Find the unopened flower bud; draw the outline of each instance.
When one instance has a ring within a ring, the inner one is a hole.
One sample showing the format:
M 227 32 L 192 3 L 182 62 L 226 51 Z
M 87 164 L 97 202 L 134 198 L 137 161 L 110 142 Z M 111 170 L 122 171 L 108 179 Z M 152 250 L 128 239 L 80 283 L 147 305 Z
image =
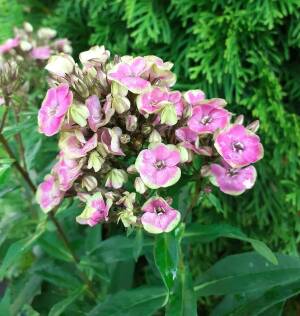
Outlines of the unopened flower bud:
M 37 35 L 40 39 L 51 39 L 55 37 L 57 33 L 56 30 L 46 27 L 43 27 L 38 30 Z
M 105 160 L 100 155 L 97 151 L 95 151 L 95 150 L 91 152 L 88 159 L 88 163 L 87 167 L 88 169 L 92 169 L 93 168 L 95 172 L 98 172 L 101 168 Z
M 72 87 L 78 94 L 80 96 L 84 99 L 88 98 L 89 94 L 89 92 L 88 88 L 84 82 L 82 80 L 78 79 L 73 83 Z
M 47 70 L 54 75 L 60 76 L 64 76 L 67 74 L 71 74 L 73 71 L 75 66 L 75 62 L 73 58 L 69 55 L 62 53 L 61 54 L 50 57 L 48 63 L 45 68 Z
M 149 142 L 152 143 L 160 143 L 162 139 L 160 133 L 156 130 L 154 129 L 151 133 L 149 137 Z
M 135 165 L 131 165 L 127 168 L 127 172 L 130 174 L 136 174 L 137 172 Z
M 145 184 L 141 178 L 139 177 L 137 177 L 134 182 L 134 186 L 136 191 L 141 194 L 144 194 L 146 192 L 147 188 Z
M 178 120 L 176 111 L 175 106 L 171 103 L 166 101 L 163 107 L 160 112 L 160 120 L 162 124 L 165 124 L 169 126 L 172 126 L 176 124 Z
M 118 95 L 114 96 L 113 95 L 112 102 L 112 106 L 116 111 L 119 114 L 121 114 L 129 110 L 130 108 L 130 102 L 128 98 Z
M 116 82 L 112 82 L 111 87 L 111 92 L 112 96 L 123 96 L 123 97 L 127 96 L 128 92 L 128 89 L 125 87 L 121 85 Z
M 24 22 L 23 26 L 25 31 L 28 33 L 34 32 L 33 31 L 33 26 L 28 22 Z
M 79 54 L 79 58 L 82 64 L 85 65 L 95 65 L 95 66 L 100 63 L 105 63 L 110 56 L 110 52 L 107 50 L 106 50 L 104 46 L 93 46 L 95 47 L 92 47 L 87 51 L 82 52 Z
M 247 126 L 246 128 L 254 133 L 256 133 L 258 131 L 260 124 L 259 120 L 256 120 L 254 121 Z
M 192 161 L 192 155 L 191 151 L 186 148 L 181 144 L 177 144 L 176 146 L 180 153 L 180 162 L 183 163 Z
M 128 115 L 126 118 L 126 130 L 129 131 L 133 132 L 134 131 L 137 129 L 137 117 L 134 115 Z
M 183 114 L 183 118 L 189 118 L 192 114 L 192 105 L 188 104 L 184 107 Z
M 128 178 L 127 174 L 124 170 L 120 169 L 113 169 L 108 173 L 107 178 L 105 185 L 107 187 L 117 189 L 121 188 Z
M 120 137 L 120 141 L 122 144 L 126 144 L 129 143 L 131 138 L 130 137 L 128 134 L 122 134 Z
M 28 41 L 21 41 L 20 43 L 20 47 L 22 51 L 26 52 L 31 50 L 32 48 L 31 42 L 30 44 Z
M 98 143 L 96 150 L 97 148 L 97 150 L 104 159 L 108 154 L 108 153 L 104 144 L 100 143 Z
M 141 130 L 144 135 L 146 135 L 150 134 L 153 128 L 152 127 L 152 126 L 147 124 L 143 124 Z
M 242 125 L 244 121 L 244 115 L 239 115 L 235 118 L 234 123 L 235 124 L 237 124 Z
M 126 209 L 118 214 L 118 223 L 121 220 L 124 226 L 124 227 L 128 228 L 130 226 L 135 224 L 137 220 L 137 217 L 136 217 L 131 209 Z
M 87 189 L 87 191 L 91 191 L 95 189 L 96 189 L 97 185 L 98 185 L 97 180 L 94 176 L 92 176 L 88 175 L 90 176 L 85 176 L 82 178 L 82 182 L 81 183 L 82 187 Z
M 69 114 L 70 116 L 73 120 L 76 123 L 80 126 L 83 127 L 87 125 L 87 119 L 89 116 L 89 111 L 87 107 L 85 105 L 81 104 L 72 104 L 70 108 L 69 109 Z
M 209 165 L 205 165 L 201 167 L 200 174 L 202 177 L 206 177 L 210 175 L 210 167 Z

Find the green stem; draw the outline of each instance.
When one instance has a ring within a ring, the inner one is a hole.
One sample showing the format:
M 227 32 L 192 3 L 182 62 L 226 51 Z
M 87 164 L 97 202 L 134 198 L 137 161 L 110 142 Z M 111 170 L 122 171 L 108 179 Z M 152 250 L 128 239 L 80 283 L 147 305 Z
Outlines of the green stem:
M 54 209 L 48 215 L 49 219 L 52 221 L 56 228 L 59 236 L 61 238 L 73 259 L 74 263 L 80 274 L 81 279 L 84 281 L 87 287 L 89 295 L 95 300 L 97 296 L 95 290 L 94 290 L 91 282 L 88 278 L 85 273 L 81 271 L 79 267 L 80 259 L 76 255 L 72 248 L 64 231 L 62 227 L 55 217 L 54 214 Z M 34 194 L 36 193 L 36 188 L 30 178 L 28 173 L 18 162 L 16 157 L 10 147 L 7 141 L 4 137 L 0 131 L 0 142 L 3 146 L 9 157 L 14 161 L 13 164 L 19 172 Z

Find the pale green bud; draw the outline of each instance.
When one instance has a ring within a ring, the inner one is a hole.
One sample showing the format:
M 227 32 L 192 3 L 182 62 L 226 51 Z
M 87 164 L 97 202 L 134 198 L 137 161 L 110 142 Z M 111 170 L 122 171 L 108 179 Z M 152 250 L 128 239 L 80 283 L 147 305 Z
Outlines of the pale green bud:
M 72 104 L 70 108 L 69 109 L 69 114 L 70 116 L 74 121 L 76 123 L 80 126 L 83 127 L 87 125 L 87 119 L 89 116 L 89 111 L 87 107 L 85 105 L 81 104 Z
M 137 220 L 137 217 L 136 217 L 131 209 L 126 209 L 118 214 L 118 223 L 121 220 L 124 226 L 124 227 L 128 228 L 130 226 L 135 224 Z
M 162 138 L 161 137 L 160 133 L 158 131 L 154 129 L 151 133 L 149 137 L 149 142 L 152 143 L 161 143 Z
M 160 111 L 160 115 L 161 123 L 170 126 L 172 126 L 176 124 L 178 120 L 175 107 L 172 103 L 168 102 L 165 102 L 165 103 L 161 110 Z
M 95 189 L 96 189 L 97 185 L 98 185 L 97 180 L 94 176 L 88 175 L 90 176 L 85 176 L 82 178 L 82 182 L 81 183 L 82 187 L 87 189 L 87 191 L 91 191 Z
M 134 182 L 134 186 L 136 191 L 141 194 L 144 194 L 146 192 L 147 188 L 145 184 L 141 178 L 139 177 L 137 177 Z
M 124 170 L 120 169 L 113 169 L 108 173 L 105 185 L 107 187 L 117 189 L 121 188 L 128 178 L 127 174 Z
M 121 114 L 129 110 L 130 108 L 130 103 L 129 99 L 120 95 L 115 95 L 117 96 L 113 96 L 112 101 L 112 106 L 116 111 L 119 114 Z
M 91 152 L 89 156 L 87 168 L 90 169 L 92 169 L 93 168 L 95 172 L 98 172 L 101 168 L 105 160 L 100 155 L 97 151 L 96 152 L 95 150 Z

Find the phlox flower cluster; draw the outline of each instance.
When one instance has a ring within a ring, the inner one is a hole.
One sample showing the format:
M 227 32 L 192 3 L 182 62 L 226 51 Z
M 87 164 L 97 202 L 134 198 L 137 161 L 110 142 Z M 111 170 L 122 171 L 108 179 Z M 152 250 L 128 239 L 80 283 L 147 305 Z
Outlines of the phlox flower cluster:
M 59 54 L 50 58 L 46 67 L 49 72 L 51 86 L 46 95 L 38 114 L 39 131 L 49 137 L 58 134 L 58 144 L 60 151 L 51 172 L 38 187 L 37 200 L 44 212 L 49 212 L 58 206 L 66 196 L 76 196 L 86 205 L 76 219 L 78 223 L 92 226 L 105 221 L 121 221 L 125 227 L 143 226 L 145 230 L 151 233 L 170 232 L 181 220 L 181 211 L 172 208 L 172 198 L 165 196 L 166 188 L 180 183 L 181 176 L 186 173 L 191 174 L 193 160 L 198 156 L 202 156 L 203 166 L 193 175 L 197 182 L 204 177 L 226 194 L 239 195 L 254 185 L 256 178 L 256 170 L 252 164 L 263 158 L 263 148 L 257 135 L 258 122 L 256 121 L 245 127 L 241 116 L 236 117 L 227 109 L 225 100 L 218 98 L 208 99 L 202 90 L 193 90 L 182 92 L 170 88 L 176 83 L 176 75 L 171 71 L 173 64 L 154 56 L 135 57 L 127 56 L 111 58 L 110 53 L 104 46 L 96 46 L 78 55 L 82 66 L 78 66 L 70 55 Z
M 25 73 L 29 72 L 28 68 L 44 67 L 51 55 L 54 55 L 61 52 L 68 53 L 72 53 L 72 48 L 69 40 L 62 38 L 56 39 L 56 31 L 53 29 L 45 27 L 39 28 L 36 32 L 30 23 L 25 22 L 22 28 L 14 28 L 14 37 L 7 39 L 4 43 L 0 44 L 0 73 L 3 74 L 0 83 L 1 88 L 8 94 L 12 91 L 21 90 L 18 92 L 27 92 L 29 88 L 28 81 L 23 86 L 16 89 L 16 84 L 12 81 L 16 81 L 9 74 L 8 68 L 16 68 L 15 64 L 20 68 L 20 72 Z M 6 93 L 0 91 L 0 105 L 4 104 L 4 94 Z

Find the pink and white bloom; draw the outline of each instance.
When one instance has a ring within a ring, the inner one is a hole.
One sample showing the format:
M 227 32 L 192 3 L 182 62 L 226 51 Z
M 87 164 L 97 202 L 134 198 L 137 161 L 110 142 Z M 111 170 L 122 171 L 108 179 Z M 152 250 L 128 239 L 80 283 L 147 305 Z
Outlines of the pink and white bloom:
M 3 54 L 8 52 L 14 48 L 18 47 L 20 42 L 19 38 L 15 37 L 17 38 L 11 38 L 9 39 L 1 45 L 0 46 L 0 54 Z
M 186 102 L 193 107 L 197 105 L 205 99 L 205 93 L 201 90 L 189 90 L 183 94 L 183 97 Z
M 200 146 L 199 143 L 199 139 L 198 134 L 187 127 L 183 127 L 178 129 L 175 131 L 176 138 L 181 141 L 181 145 L 190 150 L 200 155 L 207 156 L 211 156 L 213 152 L 211 147 L 205 146 Z
M 100 63 L 104 63 L 109 59 L 110 55 L 110 53 L 103 45 L 101 46 L 94 46 L 92 47 L 87 51 L 82 52 L 79 54 L 79 58 L 82 64 L 88 66 L 98 66 L 96 65 Z
M 99 142 L 103 145 L 104 145 L 106 152 L 114 155 L 123 156 L 125 155 L 120 146 L 120 137 L 122 133 L 121 129 L 117 127 L 111 128 L 102 127 L 98 132 L 99 138 Z
M 219 132 L 215 139 L 214 146 L 218 152 L 222 157 L 230 166 L 234 168 L 238 168 L 246 166 L 255 162 L 263 158 L 264 152 L 259 136 L 248 130 L 242 125 L 234 124 Z
M 147 69 L 147 64 L 143 57 L 137 57 L 135 58 L 126 60 L 126 61 L 119 63 L 113 67 L 113 69 L 108 72 L 108 79 L 117 82 L 128 89 L 130 91 L 134 93 L 139 94 L 146 91 L 151 86 L 150 82 L 143 78 L 143 75 Z
M 86 140 L 84 136 L 81 132 L 77 131 L 76 133 L 69 132 L 63 133 L 59 141 L 59 146 L 64 156 L 65 157 L 69 159 L 74 159 L 84 157 L 86 156 L 88 152 L 92 151 L 93 149 L 97 147 L 97 143 L 98 139 L 97 134 L 95 134 L 87 140 Z
M 109 210 L 112 204 L 112 202 L 109 198 L 105 201 L 101 193 L 99 192 L 98 192 L 92 195 L 93 196 L 88 197 L 86 206 L 82 213 L 78 216 L 77 215 L 76 220 L 79 224 L 88 225 L 92 227 L 101 222 L 109 220 L 108 219 Z
M 232 195 L 239 195 L 243 193 L 247 190 L 252 188 L 255 183 L 257 175 L 255 167 L 251 165 L 240 169 L 236 169 L 231 167 L 224 161 L 220 164 L 210 164 L 210 181 L 215 185 L 219 187 L 221 191 L 227 194 Z
M 173 230 L 177 225 L 180 221 L 181 215 L 179 211 L 172 208 L 163 198 L 159 197 L 153 197 L 146 201 L 142 208 L 141 208 L 144 213 L 141 218 L 142 226 L 143 224 L 144 229 L 150 233 L 157 234 L 165 232 L 169 232 Z
M 138 109 L 141 114 L 151 114 L 159 112 L 165 105 L 170 103 L 174 106 L 177 116 L 179 117 L 182 115 L 184 106 L 182 100 L 180 92 L 176 91 L 169 91 L 163 88 L 158 87 L 154 87 L 153 89 L 138 96 L 136 101 Z
M 41 47 L 37 47 L 32 49 L 31 53 L 31 57 L 34 59 L 45 60 L 49 59 L 50 55 L 51 55 L 51 51 L 49 46 L 45 46 Z
M 145 77 L 147 77 L 150 82 L 155 85 L 162 87 L 170 87 L 174 85 L 176 81 L 176 76 L 171 70 L 172 66 L 173 68 L 173 63 L 169 62 L 165 62 L 160 58 L 156 56 L 151 55 L 149 56 L 145 56 L 144 58 L 146 61 L 148 65 L 148 70 Z
M 114 113 L 114 111 L 111 106 L 110 102 L 106 101 L 103 107 L 100 104 L 99 97 L 95 95 L 91 95 L 86 101 L 86 105 L 89 111 L 88 123 L 90 128 L 93 130 L 91 131 L 97 132 L 98 128 L 103 126 L 107 124 L 110 120 Z
M 194 107 L 192 110 L 192 115 L 189 119 L 187 123 L 188 126 L 191 130 L 200 134 L 214 133 L 218 129 L 222 129 L 229 123 L 231 115 L 227 110 L 213 106 L 209 104 L 205 104 Z
M 177 166 L 180 162 L 180 153 L 174 145 L 156 144 L 153 148 L 149 149 L 142 150 L 139 154 L 135 162 L 135 166 L 141 177 L 143 181 L 148 187 L 152 189 L 156 189 L 162 187 L 166 187 L 170 186 L 174 184 L 179 180 L 181 175 L 181 169 Z
M 65 115 L 69 108 L 71 104 L 73 99 L 73 95 L 69 88 L 68 84 L 62 84 L 57 87 L 49 89 L 43 102 L 38 114 L 38 119 L 39 131 L 47 136 L 51 136 L 59 132 L 61 126 L 63 122 Z
M 58 181 L 56 179 L 53 175 L 47 175 L 44 179 L 44 181 L 38 186 L 36 195 L 36 199 L 38 203 L 44 212 L 47 213 L 51 211 L 55 206 L 59 205 L 63 198 L 64 194 L 65 193 L 60 190 Z
M 56 175 L 59 184 L 59 188 L 61 191 L 65 191 L 69 190 L 72 186 L 74 182 L 82 173 L 81 169 L 82 165 L 77 160 L 69 159 L 65 157 L 63 152 L 60 152 L 59 157 L 59 159 L 52 169 L 52 173 Z

